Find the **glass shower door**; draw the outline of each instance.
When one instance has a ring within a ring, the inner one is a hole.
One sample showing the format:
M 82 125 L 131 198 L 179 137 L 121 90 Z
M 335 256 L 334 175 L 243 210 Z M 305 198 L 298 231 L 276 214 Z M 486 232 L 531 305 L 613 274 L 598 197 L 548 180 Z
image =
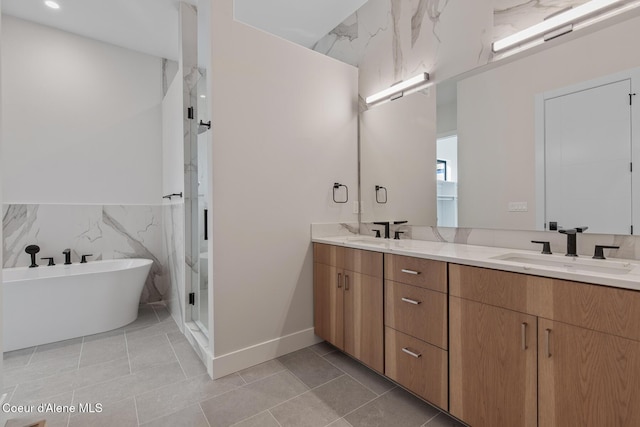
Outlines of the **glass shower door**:
M 208 280 L 208 246 L 209 232 L 207 223 L 209 200 L 208 172 L 209 146 L 209 135 L 210 125 L 206 95 L 206 77 L 203 70 L 196 86 L 193 91 L 192 100 L 196 108 L 195 118 L 197 131 L 194 136 L 192 148 L 191 165 L 194 179 L 192 183 L 193 194 L 192 201 L 192 258 L 191 291 L 194 295 L 194 303 L 191 307 L 191 318 L 206 336 L 208 332 L 208 317 L 209 303 Z

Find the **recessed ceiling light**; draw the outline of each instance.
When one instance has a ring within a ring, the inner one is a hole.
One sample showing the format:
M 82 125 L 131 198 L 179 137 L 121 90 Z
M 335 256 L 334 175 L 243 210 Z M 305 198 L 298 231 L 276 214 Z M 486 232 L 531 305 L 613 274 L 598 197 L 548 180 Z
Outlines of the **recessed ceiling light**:
M 54 9 L 60 9 L 60 5 L 56 2 L 52 0 L 47 0 L 44 2 L 47 7 Z
M 202 94 L 201 93 L 200 98 L 206 98 L 206 95 Z

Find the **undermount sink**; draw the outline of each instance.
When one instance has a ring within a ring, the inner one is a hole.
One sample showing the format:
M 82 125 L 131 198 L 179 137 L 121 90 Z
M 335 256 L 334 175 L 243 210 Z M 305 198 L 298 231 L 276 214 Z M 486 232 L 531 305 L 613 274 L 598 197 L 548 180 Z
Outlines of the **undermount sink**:
M 586 272 L 621 275 L 630 273 L 634 267 L 631 263 L 605 260 L 595 260 L 587 258 L 571 257 L 565 257 L 557 255 L 545 255 L 514 253 L 509 253 L 492 257 L 493 259 L 512 262 L 522 264 L 525 268 L 537 266 L 559 268 L 572 272 Z
M 363 244 L 379 246 L 386 246 L 389 240 L 379 238 L 363 236 L 361 237 L 350 237 L 346 239 L 347 243 L 359 244 Z

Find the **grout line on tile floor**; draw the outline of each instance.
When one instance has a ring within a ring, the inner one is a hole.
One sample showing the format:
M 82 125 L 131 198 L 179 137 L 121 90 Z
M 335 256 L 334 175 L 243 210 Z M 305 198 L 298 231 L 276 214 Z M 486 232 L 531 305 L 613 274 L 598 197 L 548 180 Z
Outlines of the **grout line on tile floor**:
M 282 425 L 273 414 L 271 411 L 272 410 L 267 410 L 267 411 L 271 417 L 275 420 L 278 425 L 278 426 L 282 427 Z
M 357 411 L 363 407 L 373 402 L 378 399 L 379 399 L 388 393 L 396 389 L 397 387 L 398 386 L 394 386 L 393 388 L 379 395 L 365 403 L 354 409 L 346 414 L 345 414 L 340 418 L 345 418 L 349 415 Z
M 271 410 L 277 407 L 295 399 L 305 394 L 309 393 L 318 388 L 329 383 L 347 375 L 343 373 L 343 375 L 341 375 L 315 387 L 313 389 L 309 388 L 305 391 L 299 394 L 281 402 L 267 409 L 271 414 Z M 296 379 L 306 386 L 295 374 L 287 369 Z M 251 416 L 237 422 L 239 423 L 255 416 L 259 414 L 255 414 Z M 376 397 L 368 402 L 375 400 L 378 396 Z M 281 424 L 278 422 L 279 426 Z M 335 421 L 337 420 L 333 420 L 333 422 Z
M 208 426 L 211 427 L 211 425 L 199 401 L 197 404 L 204 417 L 205 420 Z
M 85 338 L 83 335 L 82 340 L 79 355 L 78 360 L 78 364 L 76 370 L 79 370 L 80 368 L 82 356 L 82 353 L 84 345 Z
M 130 355 L 128 347 L 128 342 L 127 337 L 126 330 L 124 331 L 125 343 L 125 348 L 127 356 L 128 363 L 129 369 L 129 374 L 132 374 L 132 369 Z
M 30 365 L 33 358 L 39 346 L 34 346 L 33 350 L 26 365 L 24 366 L 28 366 Z
M 423 424 L 422 423 L 421 427 L 425 427 L 426 426 L 433 420 L 441 414 L 439 411 L 437 414 L 432 417 Z
M 351 375 L 334 364 L 330 361 L 325 359 L 325 361 L 341 371 L 363 387 L 374 394 L 375 396 L 379 396 L 381 394 L 379 394 L 368 387 L 363 383 Z M 371 372 L 376 375 L 380 375 L 378 373 L 372 370 L 371 371 Z M 361 365 L 364 367 L 370 370 L 370 368 L 369 368 L 364 365 Z M 386 378 L 382 377 L 380 378 L 382 378 L 386 380 Z M 358 363 L 360 362 L 355 362 Z
M 161 388 L 171 387 L 179 383 L 193 380 L 199 377 L 195 376 L 197 377 L 184 378 L 175 382 L 163 385 L 150 390 L 146 390 L 138 395 L 134 396 L 136 398 L 145 394 L 152 392 Z M 199 406 L 203 402 L 223 395 L 239 389 L 245 386 L 242 385 L 229 390 L 222 393 L 216 394 L 209 396 L 204 399 L 197 402 Z M 184 407 L 173 412 L 155 417 L 145 422 L 148 423 L 154 422 L 160 419 L 176 413 L 185 409 Z M 210 381 L 216 381 L 207 376 L 208 374 L 202 374 L 201 377 L 206 375 Z
M 302 382 L 299 378 L 285 367 L 285 368 L 276 372 L 271 373 L 268 375 L 253 381 L 249 382 L 246 381 L 239 372 L 234 372 L 246 383 L 243 385 L 239 387 L 243 387 L 247 385 L 253 384 L 281 373 L 285 371 L 289 371 L 298 381 Z M 306 386 L 308 390 L 308 388 L 305 383 L 301 383 Z M 228 374 L 231 375 L 233 374 Z
M 185 378 L 188 378 L 187 374 L 182 365 L 173 345 L 173 344 L 169 338 L 167 333 L 164 334 L 164 335 L 169 344 L 181 370 Z
M 137 426 L 140 426 L 140 424 L 138 410 L 136 397 L 134 395 L 133 402 L 134 400 L 134 405 L 136 416 Z
M 75 397 L 75 388 L 72 392 L 71 405 L 75 404 L 74 403 Z M 71 418 L 70 413 L 67 419 L 67 427 L 71 426 L 70 425 Z M 83 339 L 84 341 L 84 338 Z

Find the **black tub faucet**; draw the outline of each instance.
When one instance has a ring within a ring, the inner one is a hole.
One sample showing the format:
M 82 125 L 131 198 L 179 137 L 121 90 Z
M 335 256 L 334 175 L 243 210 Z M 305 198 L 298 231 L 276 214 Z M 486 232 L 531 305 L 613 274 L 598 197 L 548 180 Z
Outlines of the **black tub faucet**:
M 586 226 L 583 226 L 570 229 L 559 229 L 558 232 L 567 235 L 567 253 L 564 255 L 566 256 L 578 257 L 577 250 L 577 233 L 581 233 L 589 228 Z
M 38 265 L 36 262 L 36 254 L 40 251 L 40 247 L 36 245 L 30 245 L 25 248 L 25 252 L 30 255 L 31 259 L 31 263 L 30 268 L 38 267 Z
M 68 248 L 61 252 L 64 254 L 65 258 L 65 260 L 64 265 L 68 265 L 72 264 L 71 261 L 71 250 Z

